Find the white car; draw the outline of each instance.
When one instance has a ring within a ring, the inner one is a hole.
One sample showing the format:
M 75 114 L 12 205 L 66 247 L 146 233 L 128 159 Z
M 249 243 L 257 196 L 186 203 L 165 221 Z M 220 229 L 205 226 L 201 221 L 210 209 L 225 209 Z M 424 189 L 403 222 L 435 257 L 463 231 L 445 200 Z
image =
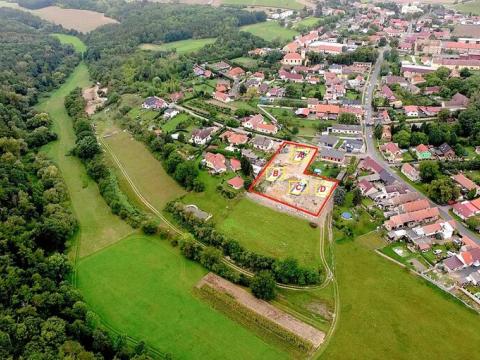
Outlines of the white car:
M 433 250 L 433 253 L 436 255 L 438 255 L 442 253 L 442 250 L 438 249 L 434 249 L 436 250 Z

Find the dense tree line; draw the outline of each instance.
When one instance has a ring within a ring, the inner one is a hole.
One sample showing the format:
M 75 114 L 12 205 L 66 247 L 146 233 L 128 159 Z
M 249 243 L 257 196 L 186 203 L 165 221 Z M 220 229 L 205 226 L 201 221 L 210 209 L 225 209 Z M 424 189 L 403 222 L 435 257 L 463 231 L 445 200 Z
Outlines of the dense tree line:
M 130 203 L 119 187 L 116 177 L 106 164 L 103 153 L 98 143 L 93 129 L 89 121 L 86 117 L 85 108 L 85 102 L 80 88 L 75 88 L 65 99 L 65 108 L 72 119 L 76 136 L 76 145 L 72 152 L 81 159 L 86 166 L 88 174 L 98 183 L 99 189 L 101 194 L 111 209 L 113 213 L 125 220 L 134 227 L 138 227 L 146 217 L 135 207 Z
M 247 250 L 235 240 L 227 237 L 216 230 L 214 224 L 205 222 L 196 218 L 194 215 L 185 211 L 183 204 L 176 202 L 168 204 L 166 209 L 201 242 L 209 246 L 219 250 L 221 254 L 230 258 L 237 264 L 256 273 L 263 271 L 268 271 L 272 273 L 276 281 L 285 284 L 296 284 L 300 285 L 317 284 L 321 281 L 319 270 L 300 267 L 296 259 L 290 258 L 282 260 L 267 256 L 260 255 Z
M 9 10 L 0 10 L 0 70 L 2 85 L 0 89 L 0 322 L 0 359 L 125 359 L 137 357 L 145 359 L 145 347 L 142 343 L 134 349 L 127 346 L 125 336 L 112 337 L 100 327 L 97 317 L 87 307 L 78 291 L 70 284 L 71 266 L 64 252 L 67 241 L 76 230 L 76 221 L 69 208 L 68 192 L 57 167 L 37 152 L 39 146 L 52 139 L 50 128 L 51 123 L 47 114 L 36 114 L 29 105 L 35 102 L 37 96 L 57 86 L 68 74 L 78 60 L 68 48 L 62 46 L 45 32 L 41 21 L 27 14 Z
M 335 55 L 331 55 L 327 56 L 327 59 L 330 63 L 347 65 L 351 65 L 355 62 L 369 62 L 373 64 L 376 60 L 378 56 L 378 52 L 374 47 L 363 46 L 358 48 L 352 52 L 346 52 L 341 54 Z

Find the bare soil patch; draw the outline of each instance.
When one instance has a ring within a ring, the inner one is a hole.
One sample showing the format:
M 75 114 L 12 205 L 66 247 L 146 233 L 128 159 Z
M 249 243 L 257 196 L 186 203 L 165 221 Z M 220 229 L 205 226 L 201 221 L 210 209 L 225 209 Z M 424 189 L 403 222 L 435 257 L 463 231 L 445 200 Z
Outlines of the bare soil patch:
M 107 92 L 107 88 L 100 88 L 97 83 L 94 87 L 87 88 L 82 91 L 83 98 L 85 99 L 87 103 L 85 108 L 85 112 L 90 116 L 94 114 L 98 108 L 102 106 L 107 100 L 106 96 Z
M 240 287 L 212 273 L 208 273 L 196 286 L 199 290 L 204 287 L 208 287 L 214 290 L 227 295 L 240 305 L 289 332 L 313 345 L 314 348 L 317 348 L 323 343 L 325 336 L 323 332 L 295 318 L 265 301 L 256 298 L 248 292 Z
M 114 19 L 107 17 L 102 13 L 87 10 L 71 9 L 66 9 L 55 6 L 50 6 L 41 9 L 30 11 L 34 14 L 42 18 L 43 19 L 58 25 L 62 25 L 65 29 L 73 29 L 84 33 L 89 32 L 103 25 L 117 23 L 119 23 Z

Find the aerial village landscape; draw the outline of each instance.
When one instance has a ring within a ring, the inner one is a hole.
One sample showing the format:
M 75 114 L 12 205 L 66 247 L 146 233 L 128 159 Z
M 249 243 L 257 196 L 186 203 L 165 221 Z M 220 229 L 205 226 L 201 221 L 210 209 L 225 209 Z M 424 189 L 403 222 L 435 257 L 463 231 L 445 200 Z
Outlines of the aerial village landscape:
M 62 359 L 90 358 L 133 359 L 288 359 L 380 359 L 479 358 L 480 315 L 480 4 L 477 0 L 453 1 L 261 0 L 167 1 L 22 0 L 18 2 L 0 0 L 0 32 L 16 65 L 0 57 L 4 79 L 24 68 L 32 57 L 63 51 L 56 64 L 31 69 L 34 85 L 8 83 L 8 92 L 0 93 L 9 107 L 22 106 L 29 109 L 4 122 L 0 140 L 1 160 L 11 165 L 16 155 L 31 173 L 17 178 L 40 180 L 43 185 L 21 186 L 0 229 L 14 233 L 12 224 L 26 224 L 15 211 L 35 212 L 26 203 L 36 201 L 41 188 L 45 225 L 31 232 L 50 266 L 63 269 L 55 287 L 72 286 L 71 310 L 60 312 L 64 336 L 48 351 Z M 6 36 L 19 31 L 19 39 L 46 37 L 46 43 L 33 55 L 18 50 Z M 6 347 L 5 358 L 35 358 L 35 346 L 20 338 Z M 11 303 L 20 315 L 38 298 L 15 300 L 13 285 L 8 288 Z M 0 342 L 13 336 L 11 327 L 0 325 Z M 91 23 L 81 23 L 91 13 Z

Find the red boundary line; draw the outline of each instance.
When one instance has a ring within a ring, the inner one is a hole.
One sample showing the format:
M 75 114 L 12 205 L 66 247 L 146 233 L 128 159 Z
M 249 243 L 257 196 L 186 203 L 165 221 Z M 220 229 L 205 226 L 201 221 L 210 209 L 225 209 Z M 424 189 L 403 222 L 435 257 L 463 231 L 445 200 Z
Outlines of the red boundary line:
M 269 161 L 260 172 L 248 189 L 249 192 L 254 193 L 258 195 L 288 207 L 294 208 L 294 209 L 315 217 L 318 217 L 322 211 L 325 205 L 331 197 L 339 182 L 338 180 L 315 174 L 308 171 L 309 167 L 316 157 L 318 152 L 318 147 L 315 146 L 288 141 L 284 141 L 277 150 Z M 267 169 L 271 164 L 277 156 L 287 145 L 292 145 L 301 147 L 308 148 L 315 150 L 314 154 L 304 170 L 303 174 L 305 175 L 317 177 L 327 180 L 334 183 L 329 193 L 322 204 L 319 210 L 315 213 L 305 209 L 301 208 L 265 194 L 254 190 L 254 188 L 260 180 L 264 174 Z

